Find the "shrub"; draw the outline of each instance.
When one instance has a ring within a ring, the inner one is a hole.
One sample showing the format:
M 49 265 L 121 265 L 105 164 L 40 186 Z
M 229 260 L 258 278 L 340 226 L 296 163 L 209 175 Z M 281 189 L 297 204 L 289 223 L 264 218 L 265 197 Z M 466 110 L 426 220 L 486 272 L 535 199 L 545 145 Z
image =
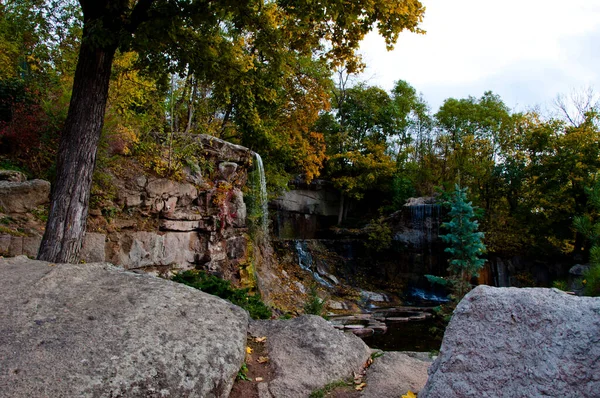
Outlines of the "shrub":
M 312 285 L 309 292 L 309 298 L 305 303 L 303 307 L 304 313 L 307 314 L 322 316 L 324 309 L 325 301 L 318 296 L 316 286 Z
M 203 271 L 195 270 L 191 270 L 179 273 L 173 277 L 173 281 L 185 284 L 203 291 L 207 293 L 212 294 L 227 300 L 247 310 L 253 319 L 269 319 L 272 314 L 271 309 L 261 301 L 259 296 L 248 294 L 250 289 L 239 289 L 232 287 L 230 282 L 219 278 Z

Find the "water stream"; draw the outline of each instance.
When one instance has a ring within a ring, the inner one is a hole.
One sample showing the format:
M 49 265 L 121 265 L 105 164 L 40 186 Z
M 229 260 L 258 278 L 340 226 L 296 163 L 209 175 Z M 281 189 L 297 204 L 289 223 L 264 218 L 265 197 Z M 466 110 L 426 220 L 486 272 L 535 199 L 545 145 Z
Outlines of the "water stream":
M 420 247 L 429 249 L 430 251 L 432 242 L 438 237 L 439 231 L 441 208 L 440 204 L 419 204 L 408 206 L 410 209 L 410 219 L 414 229 L 419 230 L 419 238 L 417 243 Z
M 334 286 L 323 278 L 316 269 L 317 268 L 315 264 L 312 256 L 309 249 L 308 249 L 306 241 L 295 240 L 295 246 L 298 257 L 298 263 L 301 268 L 309 272 L 313 275 L 314 279 L 322 285 L 331 288 Z
M 261 212 L 261 229 L 265 236 L 269 235 L 268 234 L 268 199 L 266 185 L 266 180 L 263 162 L 259 154 L 255 152 L 256 164 L 256 168 L 258 172 L 259 178 L 259 199 L 262 211 Z

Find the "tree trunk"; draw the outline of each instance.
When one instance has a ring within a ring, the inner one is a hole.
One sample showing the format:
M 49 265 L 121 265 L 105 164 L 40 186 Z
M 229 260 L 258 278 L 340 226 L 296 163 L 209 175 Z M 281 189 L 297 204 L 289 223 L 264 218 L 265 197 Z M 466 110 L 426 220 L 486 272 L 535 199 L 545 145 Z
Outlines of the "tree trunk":
M 49 217 L 37 259 L 61 263 L 77 263 L 85 232 L 93 171 L 95 166 L 97 149 L 103 123 L 112 64 L 116 47 L 99 48 L 90 40 L 86 40 L 85 30 L 81 46 L 74 81 L 71 101 L 68 114 L 60 141 L 57 164 L 57 175 L 53 190 Z

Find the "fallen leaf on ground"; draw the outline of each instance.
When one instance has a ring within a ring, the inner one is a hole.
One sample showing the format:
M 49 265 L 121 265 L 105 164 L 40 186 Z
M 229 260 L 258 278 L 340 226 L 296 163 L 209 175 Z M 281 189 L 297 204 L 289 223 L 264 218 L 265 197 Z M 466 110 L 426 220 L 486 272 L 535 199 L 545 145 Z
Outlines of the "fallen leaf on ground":
M 253 351 L 253 349 L 251 347 L 247 346 L 246 348 L 246 352 L 247 354 L 251 354 Z
M 256 377 L 255 380 L 257 382 L 262 382 L 264 379 L 261 377 Z
M 269 360 L 269 358 L 268 357 L 260 356 L 257 360 L 257 362 L 262 364 L 268 362 Z
M 417 397 L 413 392 L 409 390 L 404 396 L 403 394 L 401 398 L 417 398 Z
M 356 386 L 355 385 L 355 390 L 360 391 L 364 390 L 362 389 L 366 386 L 366 382 L 365 384 L 364 382 L 360 384 Z
M 267 337 L 265 336 L 261 337 L 257 337 L 253 340 L 255 340 L 255 342 L 260 343 L 264 343 L 266 341 Z

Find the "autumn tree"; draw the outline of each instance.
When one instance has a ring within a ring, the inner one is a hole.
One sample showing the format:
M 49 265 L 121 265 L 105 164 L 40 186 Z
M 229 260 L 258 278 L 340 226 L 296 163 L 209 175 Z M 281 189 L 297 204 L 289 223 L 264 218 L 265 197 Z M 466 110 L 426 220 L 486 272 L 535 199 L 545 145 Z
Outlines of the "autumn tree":
M 62 133 L 58 155 L 57 174 L 47 226 L 38 255 L 39 259 L 58 262 L 76 262 L 85 230 L 90 188 L 98 143 L 103 124 L 112 64 L 117 50 L 133 49 L 140 54 L 140 59 L 150 67 L 175 72 L 188 66 L 199 76 L 226 81 L 253 70 L 255 60 L 268 51 L 277 54 L 277 42 L 284 39 L 289 45 L 284 47 L 284 52 L 290 49 L 302 54 L 313 54 L 328 60 L 331 65 L 346 64 L 355 69 L 358 62 L 354 54 L 363 36 L 376 26 L 390 48 L 402 30 L 419 31 L 418 25 L 422 19 L 424 8 L 418 0 L 340 3 L 327 1 L 322 3 L 281 1 L 277 2 L 182 2 L 166 0 L 142 0 L 136 1 L 110 0 L 96 1 L 80 0 L 83 17 L 83 30 L 68 116 Z M 250 108 L 241 116 L 251 120 L 258 115 Z M 240 40 L 249 51 L 243 53 L 238 52 Z M 237 35 L 237 40 L 224 39 L 224 33 Z

